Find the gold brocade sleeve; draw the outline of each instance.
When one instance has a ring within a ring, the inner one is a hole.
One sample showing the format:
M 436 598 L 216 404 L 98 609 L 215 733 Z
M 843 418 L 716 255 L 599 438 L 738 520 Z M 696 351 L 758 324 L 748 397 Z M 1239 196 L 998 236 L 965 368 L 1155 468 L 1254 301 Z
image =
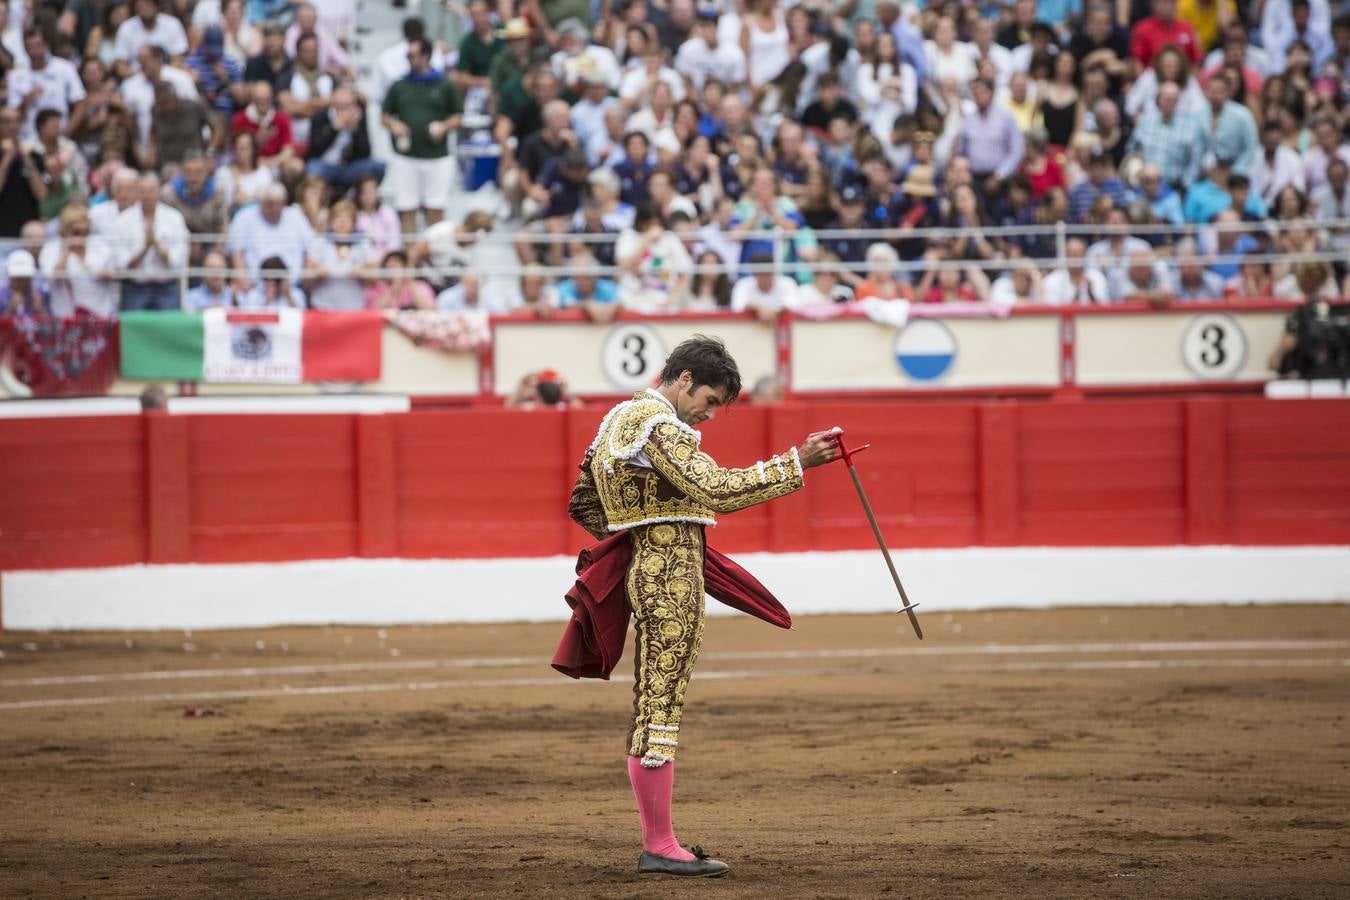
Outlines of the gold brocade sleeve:
M 687 431 L 669 423 L 659 423 L 652 431 L 644 449 L 655 470 L 695 501 L 718 513 L 729 513 L 792 493 L 803 486 L 803 472 L 795 449 L 745 468 L 722 468 L 707 454 L 700 451 L 696 442 Z
M 591 456 L 588 454 L 580 469 L 569 499 L 568 512 L 571 519 L 598 540 L 608 537 L 608 524 L 593 476 L 590 470 Z

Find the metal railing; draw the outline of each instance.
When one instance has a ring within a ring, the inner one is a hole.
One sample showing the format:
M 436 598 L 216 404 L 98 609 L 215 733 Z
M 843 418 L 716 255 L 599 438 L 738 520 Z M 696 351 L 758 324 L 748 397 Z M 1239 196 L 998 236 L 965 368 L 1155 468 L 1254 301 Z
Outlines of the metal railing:
M 1190 238 L 1204 244 L 1226 235 L 1258 234 L 1268 236 L 1299 230 L 1318 236 L 1318 249 L 1291 254 L 1275 250 L 1239 252 L 1218 250 L 1176 257 L 1166 245 L 1154 248 L 1157 258 L 1176 265 L 1321 262 L 1350 263 L 1350 248 L 1329 246 L 1332 234 L 1350 242 L 1350 219 L 1323 221 L 1307 219 L 1284 222 L 1228 222 L 1203 225 L 1096 225 L 1059 222 L 1043 225 L 960 228 L 775 230 L 702 230 L 678 235 L 688 248 L 718 244 L 764 243 L 771 246 L 772 262 L 700 264 L 695 260 L 674 270 L 675 275 L 865 273 L 888 271 L 908 276 L 927 271 L 975 269 L 987 273 L 1010 271 L 1029 261 L 1044 273 L 1083 262 L 1069 259 L 1066 247 L 1069 238 L 1092 238 L 1092 243 L 1112 236 Z M 377 262 L 338 277 L 372 281 L 399 275 L 445 281 L 467 276 L 567 278 L 577 276 L 615 277 L 641 271 L 639 266 L 570 263 L 558 265 L 520 260 L 519 248 L 546 248 L 558 245 L 614 245 L 621 234 L 585 232 L 551 233 L 525 227 L 510 231 L 477 232 L 449 238 L 461 243 L 457 254 L 468 258 L 477 244 L 511 250 L 515 262 L 453 262 L 387 269 Z M 967 238 L 977 235 L 988 240 L 1054 237 L 1054 255 L 1021 256 L 996 253 L 987 259 L 899 259 L 896 263 L 826 262 L 796 243 L 803 237 L 818 251 L 830 240 L 864 238 L 871 243 L 928 242 Z M 186 265 L 173 272 L 185 291 L 190 281 L 211 276 L 254 281 L 260 276 L 256 269 L 227 265 L 224 269 Z M 239 245 L 226 234 L 189 234 L 188 247 L 224 247 L 232 251 L 277 246 L 275 241 Z M 141 247 L 142 239 L 129 236 L 95 236 L 115 252 Z M 405 250 L 421 246 L 433 257 L 437 248 L 428 248 L 426 231 L 400 236 Z M 110 274 L 117 282 L 145 277 L 145 271 L 114 267 Z M 36 253 L 40 247 L 13 240 L 0 242 L 0 256 L 21 247 Z M 315 269 L 308 267 L 287 274 L 294 281 L 316 281 Z M 352 243 L 371 246 L 376 239 L 359 235 Z

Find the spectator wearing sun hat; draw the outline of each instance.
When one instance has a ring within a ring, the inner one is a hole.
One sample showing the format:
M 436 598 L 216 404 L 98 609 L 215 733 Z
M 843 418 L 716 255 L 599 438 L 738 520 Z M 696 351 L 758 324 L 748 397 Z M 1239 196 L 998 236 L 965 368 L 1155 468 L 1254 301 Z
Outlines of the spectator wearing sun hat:
M 11 316 L 44 315 L 48 312 L 48 295 L 35 282 L 37 274 L 37 265 L 32 255 L 25 250 L 12 250 L 5 259 L 5 271 L 8 282 L 0 287 L 0 314 Z

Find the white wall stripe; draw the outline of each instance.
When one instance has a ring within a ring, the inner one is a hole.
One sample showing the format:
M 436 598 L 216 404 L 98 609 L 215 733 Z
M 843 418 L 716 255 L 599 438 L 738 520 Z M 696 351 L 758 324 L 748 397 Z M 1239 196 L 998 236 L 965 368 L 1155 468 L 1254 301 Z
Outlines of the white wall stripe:
M 13 630 L 247 628 L 279 625 L 340 623 L 381 625 L 484 621 L 563 621 L 571 613 L 561 596 L 575 578 L 575 557 L 427 560 L 373 559 L 316 560 L 290 563 L 128 566 L 80 570 L 11 571 L 2 573 L 4 628 Z M 1339 602 L 1350 600 L 1350 547 L 971 548 L 895 550 L 893 556 L 910 595 L 931 610 L 1238 603 Z M 769 587 L 794 615 L 896 611 L 897 601 L 879 553 L 873 550 L 824 553 L 748 553 L 736 559 Z M 446 602 L 446 585 L 454 585 L 460 597 L 493 596 L 493 604 Z M 710 615 L 737 614 L 713 602 Z

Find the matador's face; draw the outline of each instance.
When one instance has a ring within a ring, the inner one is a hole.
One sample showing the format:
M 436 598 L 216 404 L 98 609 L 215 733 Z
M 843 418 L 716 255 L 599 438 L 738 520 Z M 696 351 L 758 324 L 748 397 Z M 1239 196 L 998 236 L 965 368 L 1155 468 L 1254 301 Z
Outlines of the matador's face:
M 692 380 L 687 384 L 682 384 L 675 404 L 678 418 L 687 424 L 693 426 L 714 418 L 716 411 L 728 403 L 727 390 L 725 386 L 714 388 L 707 385 L 692 386 Z

